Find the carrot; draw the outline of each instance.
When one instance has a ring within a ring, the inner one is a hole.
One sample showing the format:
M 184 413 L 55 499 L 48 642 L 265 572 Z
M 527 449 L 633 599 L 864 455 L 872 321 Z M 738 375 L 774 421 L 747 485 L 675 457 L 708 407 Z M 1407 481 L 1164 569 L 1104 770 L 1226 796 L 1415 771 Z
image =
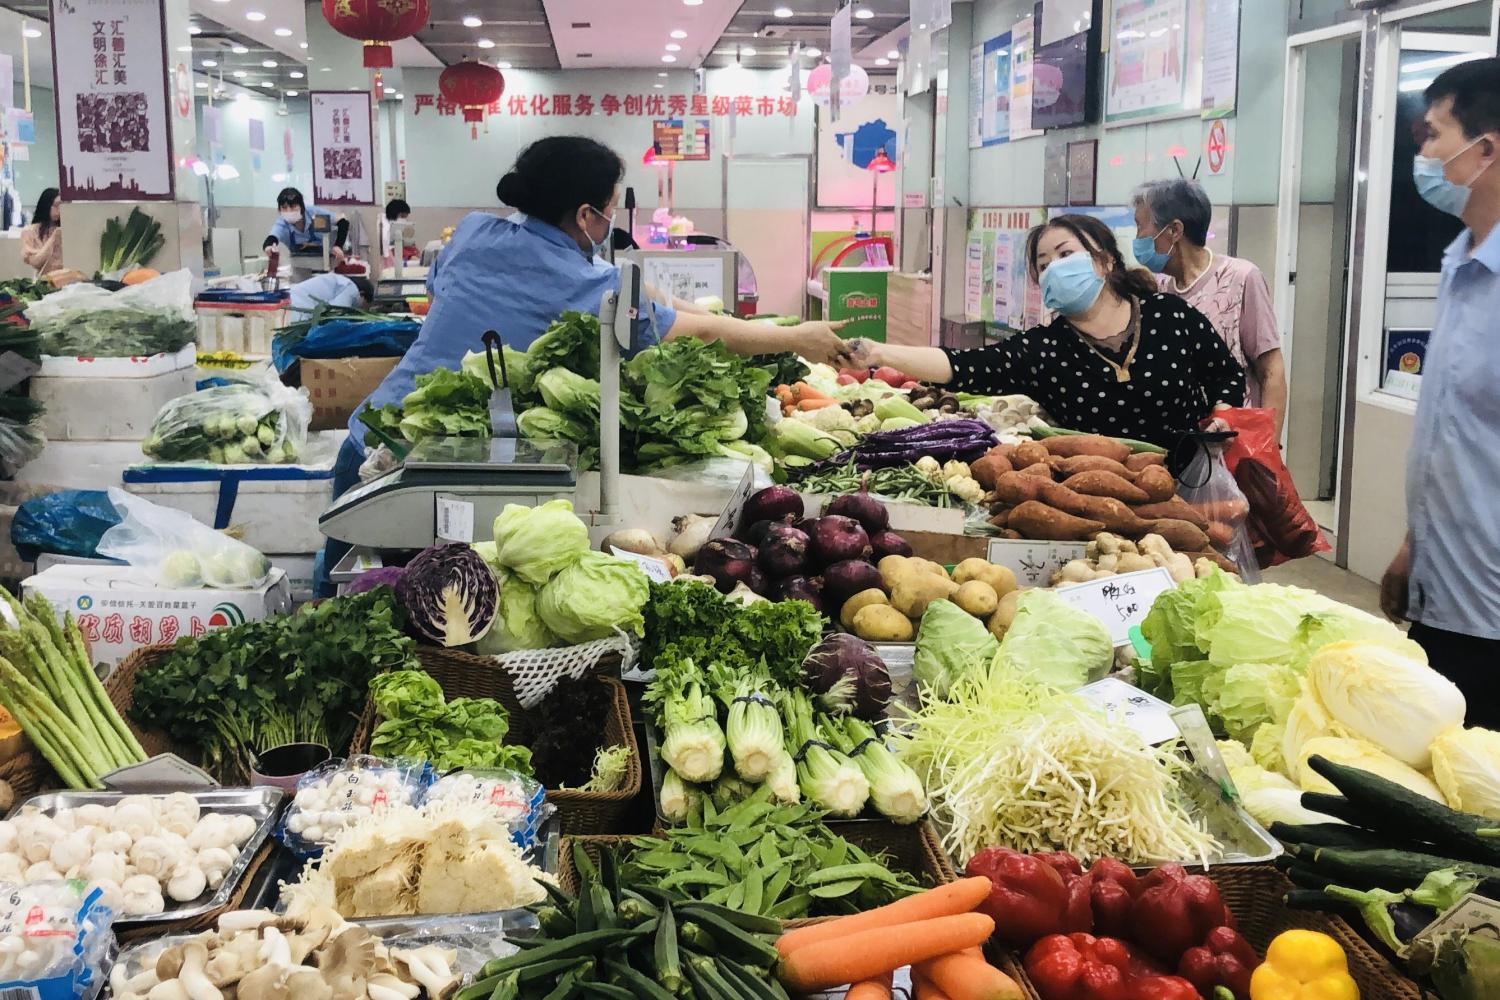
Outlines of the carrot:
M 979 956 L 967 952 L 960 954 L 949 954 L 921 963 L 919 967 L 922 978 L 931 982 L 952 1000 L 1021 1000 L 1023 993 L 1014 980 Z
M 889 973 L 883 976 L 853 984 L 847 991 L 845 1000 L 892 1000 L 892 977 Z
M 913 995 L 913 1000 L 951 1000 L 948 996 L 928 979 L 918 976 L 914 968 L 912 975 Z
M 798 382 L 792 387 L 797 400 L 820 399 L 831 399 L 828 395 L 814 388 L 805 382 Z
M 775 944 L 784 957 L 806 945 L 836 939 L 857 932 L 972 911 L 989 895 L 992 885 L 987 877 L 977 876 L 958 880 L 871 910 L 799 928 L 783 934 Z
M 780 384 L 775 387 L 774 394 L 779 401 L 784 404 L 789 404 L 793 402 L 793 393 L 792 386 L 787 384 Z
M 813 411 L 832 406 L 838 405 L 838 401 L 827 398 L 804 398 L 797 403 L 797 409 L 801 411 Z
M 984 914 L 964 913 L 860 931 L 830 940 L 804 945 L 784 958 L 779 971 L 780 980 L 789 990 L 811 993 L 846 983 L 862 981 L 908 965 L 983 943 L 994 932 L 994 921 Z

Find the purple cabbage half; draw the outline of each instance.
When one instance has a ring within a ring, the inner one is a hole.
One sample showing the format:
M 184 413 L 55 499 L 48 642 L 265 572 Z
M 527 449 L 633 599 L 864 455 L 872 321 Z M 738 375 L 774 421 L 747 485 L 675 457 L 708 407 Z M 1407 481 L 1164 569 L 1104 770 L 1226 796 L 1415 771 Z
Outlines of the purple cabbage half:
M 828 635 L 813 648 L 803 662 L 803 683 L 820 707 L 832 714 L 851 714 L 871 722 L 882 719 L 891 696 L 891 680 L 885 664 L 873 647 L 868 642 L 847 633 L 835 632 Z
M 467 544 L 454 543 L 428 547 L 409 562 L 395 588 L 397 599 L 407 611 L 409 626 L 420 638 L 445 647 L 462 646 L 482 638 L 489 630 L 496 616 L 499 586 L 494 573 L 482 557 Z

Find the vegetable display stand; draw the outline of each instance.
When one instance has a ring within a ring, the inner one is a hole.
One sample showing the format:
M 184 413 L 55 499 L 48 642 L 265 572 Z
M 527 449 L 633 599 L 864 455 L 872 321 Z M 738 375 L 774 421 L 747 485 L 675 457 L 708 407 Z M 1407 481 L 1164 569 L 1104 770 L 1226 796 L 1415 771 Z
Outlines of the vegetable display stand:
M 579 739 L 598 738 L 601 747 L 624 746 L 631 750 L 625 778 L 619 790 L 611 792 L 546 789 L 546 800 L 557 807 L 563 834 L 600 834 L 618 831 L 633 799 L 640 793 L 642 782 L 640 750 L 635 739 L 625 687 L 616 679 L 596 676 L 596 681 L 610 689 L 612 704 L 601 734 L 578 733 Z M 521 706 L 511 675 L 492 659 L 431 647 L 417 647 L 417 658 L 421 668 L 439 682 L 446 700 L 460 697 L 493 698 L 509 713 L 511 728 L 506 742 L 529 745 L 534 734 L 534 713 Z M 378 720 L 373 699 L 367 703 L 351 744 L 350 753 L 366 753 Z
M 883 822 L 851 822 L 837 821 L 828 823 L 829 830 L 870 854 L 885 854 L 889 868 L 914 874 L 924 886 L 933 886 L 955 881 L 958 877 L 931 824 L 925 821 L 904 826 Z M 563 838 L 558 854 L 558 883 L 569 892 L 577 892 L 579 880 L 573 861 L 573 843 L 579 843 L 591 859 L 597 863 L 601 850 L 611 847 L 625 857 L 632 849 L 633 836 L 574 836 Z M 812 917 L 782 922 L 789 928 L 822 922 L 837 917 Z
M 115 936 L 121 944 L 157 938 L 167 934 L 194 934 L 213 929 L 222 913 L 242 908 L 248 892 L 260 870 L 268 863 L 280 844 L 272 837 L 268 837 L 256 851 L 224 906 L 192 918 L 178 922 L 168 921 L 157 921 L 147 924 L 115 926 Z

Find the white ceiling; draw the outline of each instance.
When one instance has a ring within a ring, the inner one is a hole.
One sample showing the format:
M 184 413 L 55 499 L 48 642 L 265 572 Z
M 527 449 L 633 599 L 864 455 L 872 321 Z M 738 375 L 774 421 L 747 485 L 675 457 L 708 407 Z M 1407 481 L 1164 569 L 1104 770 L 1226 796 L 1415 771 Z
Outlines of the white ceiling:
M 307 50 L 299 45 L 307 41 L 303 0 L 191 0 L 191 8 L 194 13 L 222 25 L 229 30 L 300 63 L 306 60 Z M 245 16 L 254 11 L 265 15 L 264 20 L 251 20 Z M 277 29 L 290 31 L 292 35 L 283 37 L 275 34 Z
M 543 0 L 560 65 L 565 68 L 695 68 L 711 52 L 742 5 L 744 0 L 704 0 L 699 6 L 686 6 L 682 0 Z M 662 62 L 668 44 L 681 46 L 672 64 Z M 684 38 L 674 39 L 669 36 L 672 30 L 687 32 Z

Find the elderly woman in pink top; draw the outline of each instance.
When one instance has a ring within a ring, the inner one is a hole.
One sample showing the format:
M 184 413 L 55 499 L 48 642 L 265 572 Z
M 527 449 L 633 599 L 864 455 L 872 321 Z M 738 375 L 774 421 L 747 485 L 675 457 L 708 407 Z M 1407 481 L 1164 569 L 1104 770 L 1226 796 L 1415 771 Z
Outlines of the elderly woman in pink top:
M 1247 381 L 1247 405 L 1265 407 L 1275 411 L 1278 434 L 1286 412 L 1287 386 L 1281 343 L 1267 282 L 1256 266 L 1247 260 L 1216 254 L 1206 247 L 1212 204 L 1198 183 L 1183 179 L 1151 181 L 1138 188 L 1132 198 L 1138 234 L 1132 248 L 1137 261 L 1157 274 L 1160 290 L 1180 296 L 1209 319 L 1245 372 Z

